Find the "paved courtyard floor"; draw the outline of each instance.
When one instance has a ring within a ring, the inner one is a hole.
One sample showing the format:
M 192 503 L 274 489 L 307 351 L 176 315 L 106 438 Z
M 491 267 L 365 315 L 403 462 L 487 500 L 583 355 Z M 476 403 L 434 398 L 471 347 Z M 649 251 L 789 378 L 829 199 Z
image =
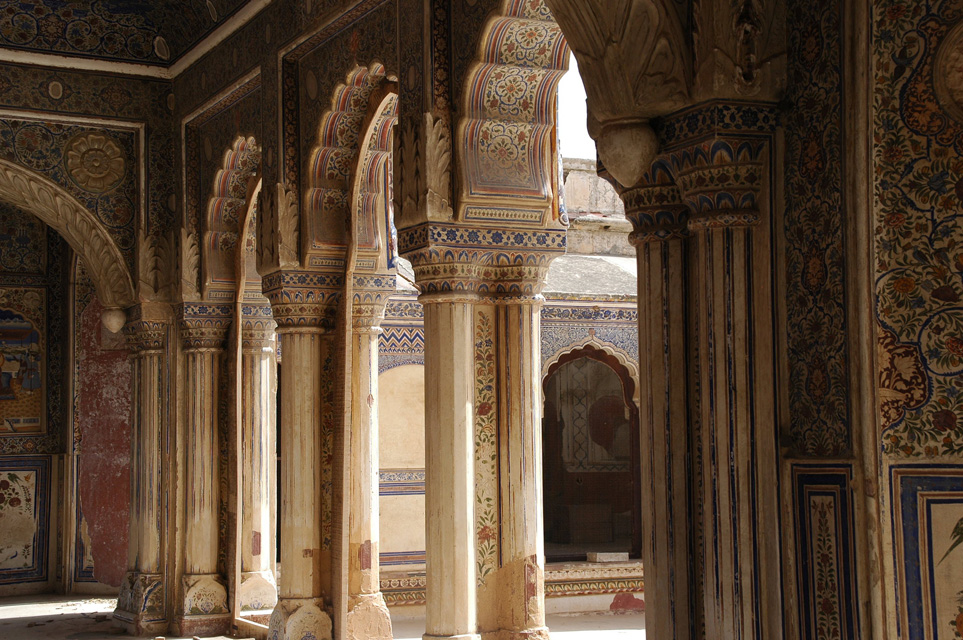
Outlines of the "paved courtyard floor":
M 113 623 L 111 615 L 116 603 L 115 598 L 42 595 L 0 599 L 0 638 L 14 640 L 114 640 L 126 637 Z M 551 631 L 552 640 L 645 640 L 644 613 L 618 614 L 549 615 L 547 621 Z M 393 623 L 395 640 L 421 640 L 425 627 L 423 618 L 396 619 Z M 176 640 L 170 636 L 165 636 L 166 640 Z

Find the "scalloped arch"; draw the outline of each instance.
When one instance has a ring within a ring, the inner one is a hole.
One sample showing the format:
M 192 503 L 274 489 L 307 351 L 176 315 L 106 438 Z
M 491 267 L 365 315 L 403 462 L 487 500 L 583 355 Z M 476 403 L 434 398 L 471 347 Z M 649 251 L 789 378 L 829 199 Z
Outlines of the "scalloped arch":
M 91 212 L 62 187 L 31 170 L 0 158 L 0 200 L 17 207 L 36 216 L 60 234 L 77 254 L 81 256 L 94 282 L 97 293 L 102 305 L 109 309 L 123 309 L 137 302 L 132 279 L 120 250 L 104 227 Z
M 250 179 L 259 173 L 261 159 L 261 151 L 254 138 L 239 136 L 224 154 L 221 167 L 215 175 L 211 197 L 208 204 L 202 258 L 205 272 L 204 293 L 206 298 L 232 298 L 236 288 L 237 256 L 236 252 L 239 239 L 239 225 L 246 211 Z
M 325 111 L 320 120 L 317 146 L 312 151 L 305 202 L 309 221 L 307 247 L 308 251 L 344 245 L 352 197 L 379 197 L 384 190 L 376 185 L 390 179 L 379 176 L 378 172 L 391 172 L 386 160 L 390 159 L 391 149 L 390 130 L 397 118 L 397 99 L 391 102 L 387 120 L 379 123 L 380 131 L 364 140 L 373 120 L 369 110 L 372 96 L 390 80 L 383 64 L 376 61 L 367 66 L 357 66 L 346 75 L 345 82 L 335 88 L 329 109 Z M 372 246 L 375 230 L 362 225 L 359 231 L 359 246 Z M 352 178 L 362 173 L 370 174 L 361 177 L 360 188 L 352 183 Z M 371 208 L 372 203 L 361 202 L 361 209 Z M 362 145 L 367 145 L 365 157 L 361 155 Z
M 488 22 L 482 38 L 478 56 L 464 84 L 464 115 L 459 121 L 457 137 L 462 155 L 460 214 L 466 220 L 494 221 L 507 219 L 499 210 L 515 210 L 510 219 L 519 220 L 518 211 L 526 211 L 525 221 L 539 225 L 549 222 L 548 212 L 557 212 L 554 202 L 558 186 L 555 126 L 555 105 L 558 83 L 567 69 L 569 49 L 561 30 L 542 0 L 507 0 L 502 11 Z

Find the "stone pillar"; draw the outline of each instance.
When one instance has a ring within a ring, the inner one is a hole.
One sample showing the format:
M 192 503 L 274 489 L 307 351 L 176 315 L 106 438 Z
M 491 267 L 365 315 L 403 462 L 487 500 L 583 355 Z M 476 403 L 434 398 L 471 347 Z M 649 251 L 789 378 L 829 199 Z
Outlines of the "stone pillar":
M 773 349 L 772 255 L 769 188 L 775 111 L 772 105 L 708 103 L 667 118 L 663 130 L 673 135 L 663 142 L 683 199 L 689 209 L 689 288 L 694 338 L 691 410 L 696 464 L 693 493 L 704 507 L 700 531 L 693 541 L 704 571 L 702 612 L 706 638 L 776 637 L 783 631 L 781 595 L 773 586 L 781 584 L 779 536 L 775 363 Z
M 388 297 L 395 291 L 395 277 L 383 277 L 386 289 L 380 290 L 355 289 L 352 319 L 352 332 L 349 343 L 350 378 L 349 455 L 348 465 L 349 483 L 348 607 L 346 640 L 391 640 L 392 634 L 390 615 L 380 588 L 379 543 L 379 488 L 378 343 L 381 330 L 379 326 Z M 360 305 L 359 300 L 371 301 Z
M 162 514 L 165 502 L 164 461 L 167 456 L 165 430 L 168 403 L 167 386 L 168 378 L 166 350 L 170 311 L 165 305 L 141 305 L 131 309 L 125 331 L 132 354 L 132 435 L 130 529 L 128 557 L 128 570 L 122 583 L 114 616 L 130 634 L 141 636 L 166 632 L 168 625 L 165 602 L 165 559 L 162 531 L 164 524 Z
M 643 541 L 642 556 L 646 579 L 646 628 L 653 637 L 681 640 L 691 637 L 690 591 L 696 589 L 691 579 L 689 536 L 689 406 L 687 396 L 686 244 L 688 208 L 682 203 L 677 189 L 671 182 L 667 185 L 652 184 L 622 191 L 626 217 L 634 225 L 630 240 L 637 250 L 638 285 L 640 380 L 640 425 Z
M 501 533 L 498 606 L 500 631 L 499 638 L 506 640 L 538 639 L 548 640 L 548 630 L 545 624 L 544 589 L 544 549 L 542 483 L 542 405 L 540 345 L 540 310 L 544 299 L 538 294 L 499 299 L 495 305 L 496 369 L 498 416 Z
M 193 305 L 185 305 L 181 326 L 184 360 L 185 453 L 186 457 L 185 477 L 186 497 L 184 564 L 179 607 L 172 627 L 177 635 L 212 635 L 226 633 L 230 625 L 231 617 L 224 580 L 217 572 L 219 532 L 218 527 L 218 394 L 220 362 L 227 330 L 227 320 L 222 317 L 210 317 L 197 315 Z
M 426 576 L 427 588 L 426 639 L 439 638 L 466 640 L 477 638 L 477 618 L 474 513 L 474 453 L 473 298 L 464 294 L 443 294 L 423 294 L 419 299 L 424 306 L 425 325 L 426 457 Z
M 343 286 L 343 276 L 297 271 L 276 271 L 265 276 L 262 284 L 265 296 L 270 300 L 281 348 L 280 422 L 278 432 L 281 455 L 281 476 L 280 537 L 281 561 L 278 602 L 270 618 L 270 638 L 280 640 L 332 640 L 332 620 L 324 599 L 331 588 L 331 564 L 323 549 L 322 524 L 323 519 L 322 470 L 332 462 L 322 458 L 322 404 L 329 401 L 322 392 L 323 375 L 335 375 L 330 371 L 324 371 L 325 360 L 332 354 L 332 331 Z
M 275 575 L 276 541 L 275 525 L 276 521 L 276 412 L 277 370 L 275 324 L 269 313 L 266 318 L 262 313 L 253 317 L 246 314 L 242 322 L 241 393 L 241 414 L 240 418 L 242 470 L 240 481 L 242 501 L 240 544 L 241 572 L 238 598 L 241 615 L 273 609 L 279 600 Z

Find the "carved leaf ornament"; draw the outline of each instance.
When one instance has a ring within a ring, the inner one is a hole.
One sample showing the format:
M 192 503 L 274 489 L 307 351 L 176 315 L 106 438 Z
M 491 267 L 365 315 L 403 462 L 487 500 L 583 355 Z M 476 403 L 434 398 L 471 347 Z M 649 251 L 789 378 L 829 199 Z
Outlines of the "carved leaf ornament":
M 130 306 L 135 303 L 134 287 L 120 251 L 108 233 L 90 211 L 77 201 L 70 193 L 40 175 L 11 162 L 0 159 L 0 200 L 33 214 L 61 234 L 71 247 L 81 256 L 94 282 L 99 299 L 105 307 L 117 309 Z

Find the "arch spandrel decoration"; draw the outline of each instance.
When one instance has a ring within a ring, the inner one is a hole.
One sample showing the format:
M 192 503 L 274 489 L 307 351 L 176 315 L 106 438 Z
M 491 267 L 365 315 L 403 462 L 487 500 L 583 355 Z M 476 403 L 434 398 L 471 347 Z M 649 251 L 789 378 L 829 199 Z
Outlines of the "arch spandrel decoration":
M 215 176 L 212 195 L 207 208 L 203 250 L 204 280 L 204 297 L 209 300 L 232 300 L 236 292 L 237 250 L 239 238 L 239 226 L 246 211 L 250 179 L 258 173 L 261 160 L 261 151 L 253 137 L 238 137 L 230 149 L 225 151 L 222 167 Z
M 557 189 L 557 150 L 555 130 L 555 107 L 558 83 L 567 68 L 569 50 L 561 31 L 542 0 L 509 0 L 500 16 L 490 20 L 482 39 L 478 62 L 472 66 L 465 84 L 465 114 L 458 126 L 457 138 L 462 144 L 457 146 L 461 156 L 461 193 L 459 214 L 465 221 L 523 224 L 542 226 L 552 223 L 557 212 L 554 202 Z
M 346 243 L 346 225 L 349 221 L 354 177 L 358 171 L 388 171 L 384 161 L 391 156 L 390 129 L 397 117 L 397 103 L 391 107 L 393 121 L 384 123 L 383 132 L 370 137 L 370 144 L 382 145 L 364 166 L 359 165 L 360 148 L 369 143 L 361 139 L 369 130 L 364 126 L 370 123 L 369 108 L 373 94 L 387 83 L 394 82 L 381 63 L 374 62 L 367 67 L 359 66 L 347 74 L 345 83 L 338 85 L 333 94 L 330 109 L 323 114 L 319 127 L 318 146 L 312 151 L 307 192 L 304 200 L 309 221 L 304 251 L 312 256 L 309 261 L 317 266 L 329 260 L 343 260 Z M 371 245 L 375 229 L 362 227 L 359 231 L 360 246 Z M 359 190 L 358 194 L 368 194 L 382 196 L 371 191 Z M 371 185 L 380 182 L 371 176 Z
M 587 353 L 593 350 L 607 355 L 614 358 L 627 372 L 634 385 L 629 398 L 638 407 L 640 402 L 640 375 L 638 363 L 630 354 L 621 348 L 611 343 L 602 341 L 594 337 L 590 336 L 571 344 L 543 358 L 541 369 L 543 373 L 543 382 L 548 376 L 550 371 L 561 361 L 572 354 L 579 352 Z
M 103 226 L 92 213 L 63 188 L 37 173 L 11 162 L 0 159 L 0 200 L 34 215 L 59 233 L 77 254 L 83 258 L 85 266 L 93 279 L 98 297 L 106 309 L 123 309 L 136 303 L 136 297 L 132 279 L 120 250 Z

